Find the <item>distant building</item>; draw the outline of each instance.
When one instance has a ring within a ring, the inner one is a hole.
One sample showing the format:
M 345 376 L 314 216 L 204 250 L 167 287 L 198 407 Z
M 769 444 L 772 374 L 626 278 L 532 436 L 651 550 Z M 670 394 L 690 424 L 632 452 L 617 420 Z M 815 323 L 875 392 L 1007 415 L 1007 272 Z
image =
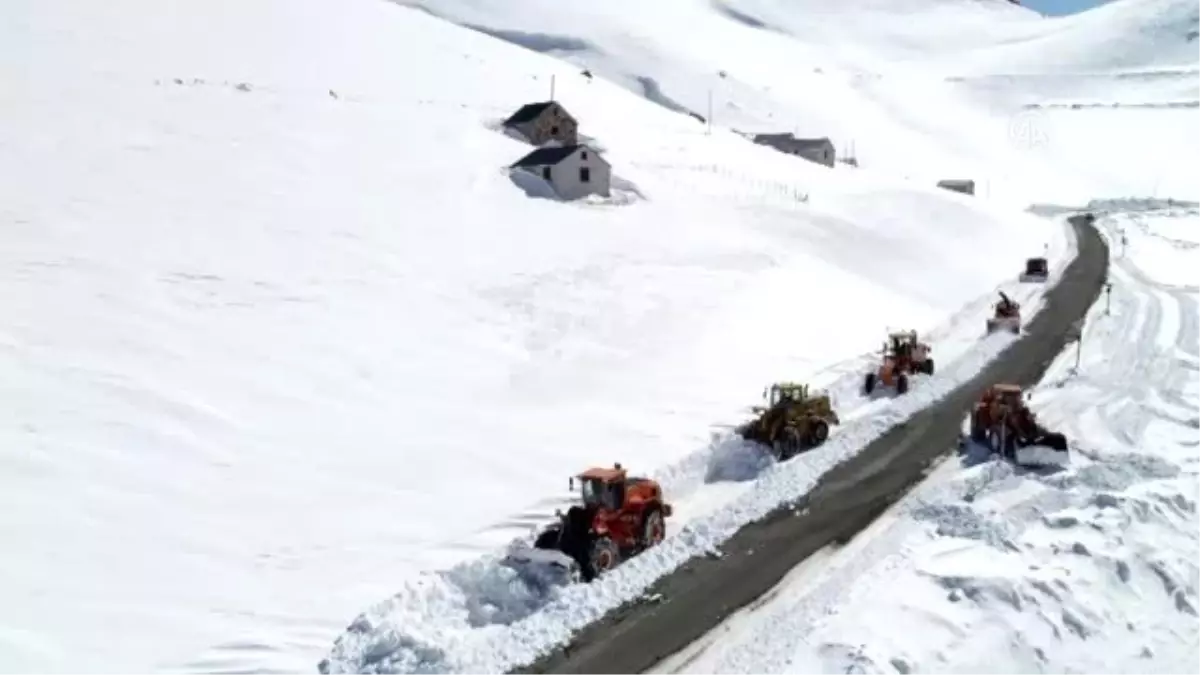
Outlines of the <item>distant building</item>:
M 833 168 L 836 159 L 836 150 L 834 145 L 828 137 L 812 138 L 797 138 L 791 133 L 777 133 L 775 134 L 755 134 L 752 139 L 755 143 L 772 147 L 782 152 L 802 157 L 810 161 Z
M 975 195 L 975 181 L 967 179 L 948 179 L 937 182 L 938 187 L 970 195 Z
M 540 146 L 552 140 L 565 145 L 573 145 L 578 143 L 578 121 L 568 113 L 562 105 L 554 101 L 525 104 L 502 123 L 504 128 L 515 132 L 533 145 Z
M 589 146 L 576 144 L 572 145 L 543 147 L 535 150 L 513 164 L 510 169 L 535 175 L 546 181 L 560 198 L 567 200 L 577 199 L 592 194 L 610 197 L 611 165 Z

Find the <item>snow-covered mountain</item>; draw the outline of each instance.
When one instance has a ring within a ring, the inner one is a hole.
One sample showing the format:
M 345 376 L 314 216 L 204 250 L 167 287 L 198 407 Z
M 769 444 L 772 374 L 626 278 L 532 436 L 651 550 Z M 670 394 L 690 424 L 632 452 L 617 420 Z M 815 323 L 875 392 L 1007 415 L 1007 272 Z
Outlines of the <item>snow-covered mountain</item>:
M 1155 192 L 1185 197 L 1197 188 L 1191 157 L 1166 165 L 1164 149 L 1195 146 L 1194 109 L 1022 110 L 1041 72 L 1093 83 L 1099 68 L 1167 69 L 1195 81 L 1195 62 L 1171 39 L 1130 40 L 1121 61 L 1066 64 L 1090 22 L 1127 37 L 1130 25 L 1195 30 L 1195 16 L 1176 0 L 1122 0 L 1105 13 L 1048 21 L 1003 2 L 765 3 L 434 2 L 419 8 L 372 0 L 234 0 L 158 3 L 15 0 L 0 23 L 0 384 L 0 670 L 311 670 L 355 614 L 404 588 L 421 588 L 420 571 L 472 564 L 560 504 L 565 476 L 589 464 L 615 461 L 668 478 L 699 519 L 753 484 L 709 479 L 712 465 L 730 467 L 723 447 L 709 448 L 709 425 L 736 421 L 768 380 L 804 377 L 836 387 L 852 378 L 889 325 L 930 331 L 946 363 L 967 371 L 997 345 L 976 346 L 975 329 L 993 288 L 1011 280 L 1023 258 L 1049 248 L 1057 265 L 1070 250 L 1058 227 L 1014 209 L 1029 203 Z M 517 106 L 546 98 L 553 91 L 615 168 L 615 197 L 568 204 L 528 197 L 503 170 L 531 149 L 494 129 Z M 863 165 L 828 169 L 749 143 L 729 128 L 829 136 Z M 1109 74 L 1099 90 L 1120 99 L 1125 84 L 1174 101 L 1184 87 Z M 937 179 L 967 176 L 980 182 L 978 199 L 934 189 Z M 456 620 L 462 597 L 408 595 Z M 858 406 L 864 429 L 897 414 L 887 403 Z M 675 108 L 705 114 L 712 91 L 713 131 Z M 1021 55 L 1023 79 L 996 79 Z
M 1010 197 L 1024 205 L 1031 201 L 1081 203 L 1098 194 L 1194 194 L 1195 186 L 1163 170 L 1162 156 L 1172 153 L 1181 137 L 1195 138 L 1194 109 L 1154 110 L 1155 116 L 1112 115 L 1110 110 L 1028 112 L 1022 103 L 1081 99 L 1102 104 L 1197 101 L 1197 7 L 1187 0 L 1123 0 L 1077 16 L 1048 19 L 1004 0 L 858 0 L 838 4 L 813 0 L 670 0 L 647 6 L 634 0 L 607 2 L 600 8 L 585 0 L 527 0 L 505 3 L 482 0 L 403 0 L 429 12 L 587 68 L 668 107 L 708 113 L 720 124 L 753 131 L 793 130 L 802 135 L 828 135 L 870 167 L 928 182 L 955 172 L 987 179 L 992 198 Z

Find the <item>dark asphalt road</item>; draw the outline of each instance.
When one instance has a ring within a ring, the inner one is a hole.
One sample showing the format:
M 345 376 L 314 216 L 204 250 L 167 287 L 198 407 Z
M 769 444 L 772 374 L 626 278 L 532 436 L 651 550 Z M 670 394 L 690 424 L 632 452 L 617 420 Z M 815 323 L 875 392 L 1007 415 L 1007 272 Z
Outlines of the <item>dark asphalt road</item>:
M 663 598 L 655 603 L 629 603 L 578 633 L 569 645 L 513 672 L 550 673 L 640 673 L 698 639 L 737 610 L 757 599 L 778 583 L 787 572 L 826 545 L 846 542 L 921 480 L 935 460 L 955 447 L 963 418 L 981 390 L 995 381 L 1009 381 L 1028 386 L 1035 384 L 1068 341 L 1069 328 L 1085 314 L 1098 295 L 1107 274 L 1108 247 L 1098 233 L 1079 216 L 1070 218 L 1078 237 L 1078 254 L 1057 286 L 1049 291 L 1046 306 L 1027 327 L 1028 335 L 1013 344 L 974 379 L 952 392 L 943 402 L 921 412 L 830 471 L 799 504 L 783 508 L 744 528 L 722 546 L 723 558 L 695 558 L 654 585 L 648 594 Z

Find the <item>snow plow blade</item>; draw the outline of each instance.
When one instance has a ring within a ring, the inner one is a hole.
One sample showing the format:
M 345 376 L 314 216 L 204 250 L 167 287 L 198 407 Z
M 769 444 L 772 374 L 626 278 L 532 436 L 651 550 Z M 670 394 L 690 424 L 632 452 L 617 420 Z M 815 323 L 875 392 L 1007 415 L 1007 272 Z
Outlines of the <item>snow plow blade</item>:
M 557 586 L 564 586 L 581 581 L 580 571 L 575 560 L 558 550 L 534 548 L 521 540 L 512 544 L 500 564 L 514 570 L 520 579 L 531 586 L 542 588 Z
M 1027 467 L 1066 467 L 1069 463 L 1069 453 L 1066 449 L 1060 450 L 1044 445 L 1031 445 L 1017 448 L 1013 460 L 1015 464 Z
M 986 324 L 986 330 L 987 334 L 991 334 L 999 330 L 1005 330 L 1014 334 L 1019 334 L 1021 329 L 1021 323 L 1019 318 L 1013 317 L 1005 318 L 988 318 Z
M 1047 258 L 1042 257 L 1027 259 L 1024 271 L 1020 274 L 1019 278 L 1020 282 L 1027 283 L 1041 283 L 1047 281 L 1049 274 Z

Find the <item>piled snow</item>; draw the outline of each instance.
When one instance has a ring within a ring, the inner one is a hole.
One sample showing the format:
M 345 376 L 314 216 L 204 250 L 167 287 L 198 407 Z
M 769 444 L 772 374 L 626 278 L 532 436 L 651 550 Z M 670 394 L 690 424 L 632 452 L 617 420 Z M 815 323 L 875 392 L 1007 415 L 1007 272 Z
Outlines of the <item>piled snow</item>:
M 1165 229 L 1188 230 L 1195 239 L 1200 217 L 1194 209 L 1154 211 L 1118 212 L 1099 221 L 1118 257 L 1122 232 L 1129 242 L 1113 265 L 1111 308 L 1102 296 L 1088 315 L 1079 370 L 1073 349 L 1065 350 L 1034 392 L 1033 404 L 1043 422 L 1072 438 L 1072 466 L 1064 472 L 1026 471 L 997 461 L 965 468 L 948 461 L 923 488 L 890 512 L 884 527 L 849 544 L 855 549 L 810 578 L 802 589 L 796 581 L 755 612 L 707 638 L 702 654 L 666 670 L 673 672 L 848 672 L 1001 672 L 1189 672 L 1200 655 L 1198 608 L 1200 583 L 1197 460 L 1200 393 L 1197 383 L 1200 288 L 1158 275 L 1195 258 L 1194 246 L 1163 245 Z

